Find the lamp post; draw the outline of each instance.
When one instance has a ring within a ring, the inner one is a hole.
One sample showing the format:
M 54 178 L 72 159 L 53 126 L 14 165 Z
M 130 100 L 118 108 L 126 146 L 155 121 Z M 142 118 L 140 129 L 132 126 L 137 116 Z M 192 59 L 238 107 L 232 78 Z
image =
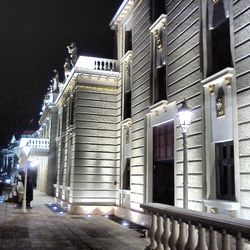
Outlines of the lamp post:
M 23 150 L 27 158 L 26 162 L 25 163 L 25 171 L 24 186 L 24 191 L 22 205 L 22 212 L 25 213 L 27 212 L 26 205 L 26 198 L 27 184 L 27 180 L 28 164 L 28 159 L 30 151 L 30 147 L 27 143 L 27 145 L 23 147 Z
M 182 129 L 183 139 L 183 207 L 187 209 L 188 207 L 188 171 L 187 152 L 187 134 L 189 127 L 191 123 L 191 118 L 192 112 L 191 108 L 187 105 L 185 98 L 182 103 L 182 105 L 178 110 L 178 114 L 180 122 L 180 125 Z

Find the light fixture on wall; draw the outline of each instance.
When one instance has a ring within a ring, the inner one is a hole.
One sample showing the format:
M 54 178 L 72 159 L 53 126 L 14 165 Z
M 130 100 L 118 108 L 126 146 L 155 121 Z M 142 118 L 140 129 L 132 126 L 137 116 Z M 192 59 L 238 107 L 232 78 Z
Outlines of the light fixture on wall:
M 178 113 L 181 129 L 182 127 L 183 141 L 183 207 L 187 209 L 188 207 L 188 170 L 187 151 L 187 133 L 191 123 L 192 110 L 187 104 L 185 98 L 182 103 L 182 106 L 178 109 Z

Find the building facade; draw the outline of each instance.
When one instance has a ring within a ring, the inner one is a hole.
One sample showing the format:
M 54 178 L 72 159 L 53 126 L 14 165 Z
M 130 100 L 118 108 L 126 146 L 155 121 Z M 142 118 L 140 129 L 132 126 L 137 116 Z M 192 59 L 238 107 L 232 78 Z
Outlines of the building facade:
M 200 211 L 217 212 L 248 219 L 250 215 L 250 189 L 249 180 L 250 174 L 249 97 L 250 85 L 248 81 L 249 75 L 250 31 L 249 19 L 250 5 L 247 0 L 234 1 L 226 0 L 197 1 L 143 0 L 139 1 L 124 0 L 110 24 L 116 34 L 118 59 L 113 60 L 80 56 L 53 102 L 53 118 L 51 123 L 50 142 L 51 164 L 50 189 L 54 180 L 56 198 L 67 205 L 72 213 L 114 213 L 119 216 L 126 217 L 136 222 L 141 222 L 144 217 L 140 204 L 147 202 L 161 203 L 179 207 L 183 207 L 183 137 L 177 113 L 184 98 L 192 109 L 192 123 L 187 134 L 188 150 L 188 208 Z

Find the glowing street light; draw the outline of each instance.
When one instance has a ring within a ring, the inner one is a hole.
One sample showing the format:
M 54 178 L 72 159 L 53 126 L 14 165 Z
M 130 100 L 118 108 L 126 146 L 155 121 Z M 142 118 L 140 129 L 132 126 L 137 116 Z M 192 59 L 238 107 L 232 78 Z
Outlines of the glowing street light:
M 191 109 L 187 104 L 185 98 L 182 103 L 182 105 L 178 110 L 178 114 L 180 122 L 180 125 L 182 129 L 183 139 L 183 207 L 187 209 L 188 207 L 188 170 L 187 151 L 187 133 L 191 123 L 192 110 Z

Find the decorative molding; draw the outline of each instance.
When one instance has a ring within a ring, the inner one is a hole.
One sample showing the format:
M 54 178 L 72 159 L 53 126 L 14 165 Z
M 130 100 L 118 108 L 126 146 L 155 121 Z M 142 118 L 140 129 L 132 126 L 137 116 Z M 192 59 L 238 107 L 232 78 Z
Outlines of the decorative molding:
M 167 110 L 168 102 L 167 100 L 163 100 L 149 107 L 149 109 L 151 113 L 155 113 L 156 115 L 157 116 L 158 116 L 160 111 L 163 110 L 165 113 Z
M 130 50 L 128 51 L 127 51 L 125 55 L 122 57 L 120 61 L 121 61 L 121 64 L 128 61 L 132 59 L 132 51 Z
M 212 0 L 213 4 L 215 4 L 219 2 L 221 0 Z
M 80 85 L 82 86 L 77 86 L 77 91 L 78 89 L 81 90 L 90 90 L 101 91 L 99 92 L 103 91 L 106 91 L 116 93 L 118 93 L 118 91 L 117 87 L 106 86 L 104 87 L 91 86 L 87 85 Z
M 132 122 L 131 118 L 128 118 L 120 122 L 120 126 L 127 126 L 131 127 L 132 123 Z
M 110 25 L 111 29 L 114 30 L 115 30 L 115 26 L 123 20 L 133 8 L 134 4 L 134 0 L 124 0 L 120 7 L 113 18 L 109 25 Z
M 215 85 L 216 84 L 210 84 L 212 85 L 208 85 L 208 87 L 210 94 L 213 94 L 214 93 Z
M 159 30 L 166 27 L 167 15 L 163 14 L 149 27 L 150 32 L 154 34 L 154 35 L 158 35 L 156 34 L 159 33 Z
M 215 74 L 214 74 L 203 80 L 201 82 L 203 86 L 209 88 L 212 84 L 216 85 L 218 83 L 225 82 L 225 80 L 229 78 L 231 79 L 230 84 L 232 83 L 232 79 L 234 72 L 234 68 L 229 68 L 229 67 L 220 71 Z
M 232 84 L 232 77 L 230 76 L 228 76 L 224 78 L 225 84 L 227 86 L 231 86 Z

